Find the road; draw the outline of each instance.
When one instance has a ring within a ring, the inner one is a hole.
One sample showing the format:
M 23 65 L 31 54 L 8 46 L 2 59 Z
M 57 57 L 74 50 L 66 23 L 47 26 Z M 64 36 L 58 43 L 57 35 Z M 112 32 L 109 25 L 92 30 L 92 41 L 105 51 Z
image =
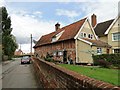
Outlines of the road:
M 21 65 L 20 63 L 20 59 L 16 59 L 13 61 L 9 62 L 9 63 L 2 66 L 2 88 L 38 88 L 37 81 L 36 83 L 35 77 L 33 73 L 33 69 L 32 64 L 25 64 Z M 40 86 L 39 87 L 40 89 Z

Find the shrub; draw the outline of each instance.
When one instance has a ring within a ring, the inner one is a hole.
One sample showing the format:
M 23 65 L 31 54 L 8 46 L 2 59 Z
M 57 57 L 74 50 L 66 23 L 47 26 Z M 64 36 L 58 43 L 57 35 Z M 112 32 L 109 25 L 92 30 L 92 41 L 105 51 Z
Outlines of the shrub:
M 99 65 L 103 67 L 108 68 L 111 66 L 109 65 L 113 65 L 109 62 L 104 60 L 96 60 L 95 64 L 96 62 L 96 65 Z
M 44 60 L 48 61 L 49 62 L 53 62 L 52 56 L 53 58 L 53 56 L 48 53 L 47 54 L 45 58 L 44 56 Z
M 110 64 L 117 66 L 119 66 L 120 64 L 120 54 L 103 54 L 101 55 L 93 55 L 94 64 L 97 65 L 101 65 L 101 63 L 104 63 L 105 65 L 105 63 L 109 65 Z M 101 62 L 101 60 L 102 60 L 102 61 Z

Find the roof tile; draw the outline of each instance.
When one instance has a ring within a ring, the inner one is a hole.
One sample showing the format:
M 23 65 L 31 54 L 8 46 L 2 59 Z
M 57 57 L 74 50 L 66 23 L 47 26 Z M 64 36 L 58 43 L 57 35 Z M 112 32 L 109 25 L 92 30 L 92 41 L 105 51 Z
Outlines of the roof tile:
M 107 21 L 99 23 L 98 23 L 94 30 L 97 36 L 105 36 L 105 34 L 104 34 L 109 27 L 112 23 L 114 20 L 115 19 L 112 19 Z
M 61 36 L 57 41 L 57 42 L 60 41 L 66 40 L 74 38 L 77 33 L 78 33 L 79 29 L 80 29 L 87 18 L 85 18 L 83 19 L 78 21 L 64 27 L 59 29 L 59 30 L 53 32 L 49 34 L 42 36 L 39 40 L 34 47 L 34 48 L 39 46 L 42 45 L 48 44 L 52 43 L 52 37 L 64 30 L 63 34 Z

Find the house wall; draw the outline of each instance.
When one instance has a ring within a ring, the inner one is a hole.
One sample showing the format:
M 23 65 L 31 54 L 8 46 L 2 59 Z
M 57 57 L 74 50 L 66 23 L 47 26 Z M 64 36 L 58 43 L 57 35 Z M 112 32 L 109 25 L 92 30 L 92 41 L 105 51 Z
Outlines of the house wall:
M 91 46 L 88 44 L 79 40 L 77 40 L 77 56 L 78 54 L 77 61 L 75 62 L 80 63 L 93 63 L 92 54 L 88 52 L 92 50 Z
M 94 55 L 98 55 L 97 52 L 97 48 L 101 48 L 102 50 L 102 54 L 107 54 L 107 48 L 103 47 L 100 47 L 92 46 L 92 50 Z M 109 51 L 109 53 L 110 53 L 110 52 Z
M 100 40 L 104 42 L 108 42 L 108 40 L 107 36 L 101 36 L 103 37 L 99 37 L 99 41 Z
M 88 44 L 79 40 L 76 40 L 76 55 L 77 59 L 76 57 L 76 63 L 93 63 L 92 55 L 89 51 L 93 50 L 92 49 L 92 47 Z M 85 22 L 84 26 L 81 31 L 78 37 L 81 38 L 81 33 L 86 33 L 87 35 L 86 39 L 87 37 L 88 39 L 88 34 L 92 34 L 93 36 L 93 38 L 91 39 L 96 40 L 95 36 L 90 25 L 88 19 L 87 22 Z
M 77 41 L 77 58 L 76 62 L 79 63 L 93 63 L 92 53 L 94 55 L 98 55 L 97 50 L 97 48 L 101 48 L 102 50 L 102 54 L 106 54 L 107 52 L 107 48 L 106 47 L 102 47 L 92 46 L 82 41 L 78 40 Z
M 75 50 L 75 41 L 73 40 L 65 40 L 67 41 L 57 42 L 52 44 L 46 45 L 45 45 L 35 48 L 35 53 L 37 53 L 38 54 L 40 58 L 44 58 L 46 56 L 47 52 L 48 52 L 48 53 L 53 55 L 53 53 L 57 51 L 61 51 L 66 50 L 67 52 L 67 57 L 68 59 L 68 55 L 72 60 L 76 61 L 75 60 L 76 55 Z M 59 56 L 54 55 L 53 59 L 61 61 L 63 61 L 63 55 Z
M 112 50 L 115 49 L 116 48 L 120 48 L 120 43 L 119 45 L 120 41 L 113 41 L 112 38 L 112 34 L 115 33 L 120 32 L 119 29 L 120 31 L 120 25 L 118 28 L 118 22 L 120 19 L 120 18 L 119 18 L 110 30 L 108 34 L 108 45 L 109 43 L 112 47 Z M 114 53 L 112 51 L 111 52 Z
M 86 21 L 85 24 L 81 31 L 81 33 L 86 33 L 87 35 L 86 39 L 87 37 L 88 39 L 88 34 L 92 34 L 93 36 L 93 40 L 95 40 L 95 36 L 89 23 L 87 19 L 87 23 Z M 79 34 L 79 36 L 80 36 L 80 35 Z

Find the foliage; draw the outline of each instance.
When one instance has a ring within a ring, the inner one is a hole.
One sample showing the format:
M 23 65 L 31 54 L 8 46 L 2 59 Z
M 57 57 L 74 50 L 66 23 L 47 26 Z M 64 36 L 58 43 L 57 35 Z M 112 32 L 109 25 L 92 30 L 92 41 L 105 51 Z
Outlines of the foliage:
M 119 66 L 120 64 L 120 54 L 103 54 L 101 55 L 93 55 L 94 64 L 97 65 L 101 65 L 102 64 L 101 61 L 101 59 L 103 63 L 103 61 L 107 64 L 105 65 L 111 64 L 117 66 Z
M 47 53 L 46 57 L 44 59 L 49 62 L 52 62 L 53 61 L 52 57 L 54 57 L 48 53 Z
M 12 30 L 11 26 L 11 22 L 10 15 L 9 17 L 7 11 L 5 7 L 3 7 L 1 8 L 0 9 L 2 9 L 2 22 L 1 20 L 2 24 L 2 41 L 3 51 L 3 55 L 8 55 L 9 59 L 11 59 L 11 58 L 14 54 L 14 53 L 18 46 L 16 42 L 16 41 L 15 37 L 11 34 Z
M 120 70 L 114 69 L 101 68 L 97 67 L 91 68 L 91 66 L 84 66 L 76 65 L 62 64 L 58 64 L 61 66 L 73 71 L 77 72 L 77 73 L 85 75 L 90 77 L 93 78 L 107 82 L 113 84 L 117 86 L 120 86 L 120 83 L 118 82 L 119 78 L 118 75 L 120 71 Z

